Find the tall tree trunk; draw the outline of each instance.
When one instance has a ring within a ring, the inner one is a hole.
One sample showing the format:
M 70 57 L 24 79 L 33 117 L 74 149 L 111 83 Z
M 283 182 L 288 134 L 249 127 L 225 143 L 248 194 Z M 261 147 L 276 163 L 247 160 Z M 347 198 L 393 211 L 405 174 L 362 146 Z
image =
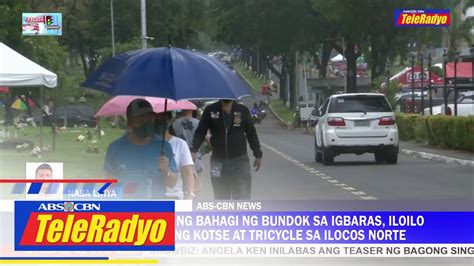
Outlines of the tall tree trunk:
M 288 72 L 289 74 L 289 85 L 290 83 L 289 90 L 289 96 L 290 96 L 289 100 L 290 106 L 290 110 L 294 110 L 297 104 L 297 92 L 298 88 L 296 88 L 296 81 L 297 77 L 295 72 L 296 70 L 296 63 L 297 65 L 296 59 L 295 52 L 290 52 L 290 55 L 288 59 L 290 63 L 289 64 Z
M 345 53 L 347 68 L 346 79 L 347 93 L 352 93 L 357 92 L 357 76 L 356 78 L 357 72 L 356 70 L 357 66 L 356 61 L 358 56 L 357 55 L 355 51 L 355 46 L 354 42 L 350 39 L 349 38 L 346 42 Z
M 287 86 L 288 70 L 288 65 L 287 61 L 286 56 L 283 56 L 282 59 L 282 68 L 280 80 L 280 93 L 279 98 L 286 104 L 288 100 L 287 98 L 288 90 Z
M 266 57 L 266 53 L 260 47 L 259 56 L 259 65 L 258 70 L 259 68 L 259 74 L 261 74 L 265 76 L 267 79 L 268 72 L 267 65 L 268 60 Z
M 319 77 L 322 78 L 326 78 L 327 74 L 327 69 L 330 58 L 332 47 L 328 42 L 325 42 L 323 45 L 321 60 L 319 67 Z
M 252 48 L 251 51 L 251 58 L 252 56 L 251 62 L 252 72 L 256 72 L 258 67 L 258 62 L 257 57 L 258 53 L 257 53 L 255 48 Z
M 383 38 L 378 38 L 374 33 L 374 36 L 371 36 L 371 44 L 372 50 L 371 48 L 370 56 L 371 80 L 372 82 L 382 75 L 386 74 L 387 60 L 389 57 L 389 53 L 391 46 L 392 36 L 387 36 Z
M 246 47 L 244 48 L 242 48 L 241 59 L 242 61 L 248 65 L 250 65 L 250 52 L 248 48 Z

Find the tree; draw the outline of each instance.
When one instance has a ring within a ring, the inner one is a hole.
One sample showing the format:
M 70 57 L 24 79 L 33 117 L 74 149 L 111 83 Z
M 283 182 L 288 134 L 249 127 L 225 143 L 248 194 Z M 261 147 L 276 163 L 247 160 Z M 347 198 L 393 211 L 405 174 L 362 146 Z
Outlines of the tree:
M 297 96 L 295 68 L 297 64 L 295 55 L 298 51 L 315 50 L 318 37 L 323 27 L 320 17 L 311 8 L 311 2 L 307 0 L 267 0 L 253 1 L 247 0 L 243 1 L 215 0 L 212 5 L 219 26 L 215 37 L 230 44 L 240 45 L 244 50 L 243 55 L 246 60 L 252 57 L 253 69 L 262 70 L 268 68 L 280 79 L 280 96 L 285 102 L 289 100 L 291 109 L 296 106 Z M 275 56 L 281 56 L 282 62 L 282 72 L 274 68 L 271 60 Z M 286 81 L 289 77 L 289 90 L 290 98 L 287 100 Z M 257 62 L 267 67 L 265 68 L 257 64 Z
M 459 51 L 460 45 L 460 41 L 465 40 L 470 46 L 473 42 L 473 38 L 472 35 L 471 30 L 474 25 L 473 20 L 462 20 L 460 15 L 457 10 L 453 8 L 451 16 L 451 23 L 449 27 L 445 29 L 448 37 L 447 40 L 448 53 L 451 59 L 453 58 L 455 53 Z

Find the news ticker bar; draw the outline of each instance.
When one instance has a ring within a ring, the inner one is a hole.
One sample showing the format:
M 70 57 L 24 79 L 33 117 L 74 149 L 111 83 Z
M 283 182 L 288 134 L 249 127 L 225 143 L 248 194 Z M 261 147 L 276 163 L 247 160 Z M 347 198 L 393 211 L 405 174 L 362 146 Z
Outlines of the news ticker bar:
M 317 258 L 324 257 L 328 258 L 371 257 L 474 257 L 474 245 L 470 244 L 377 244 L 373 245 L 369 244 L 359 244 L 355 245 L 347 244 L 177 244 L 174 252 L 165 251 L 157 253 L 141 253 L 141 257 L 147 257 L 160 256 L 161 258 L 170 257 L 257 257 L 298 258 Z
M 192 210 L 198 212 L 233 212 L 237 211 L 241 212 L 264 211 L 357 211 L 474 211 L 474 202 L 471 198 L 470 200 L 271 200 L 249 201 L 193 201 Z
M 474 244 L 474 212 L 433 212 L 419 211 L 415 212 L 389 211 L 363 211 L 359 212 L 345 211 L 289 212 L 237 212 L 233 213 L 195 212 L 180 214 L 176 214 L 176 243 L 251 244 L 369 244 Z
M 375 211 L 468 211 L 474 211 L 474 201 L 470 200 L 376 200 L 372 201 L 360 200 L 276 200 L 250 201 L 217 201 L 175 200 L 175 212 L 211 212 L 222 213 L 231 212 L 276 211 Z M 11 199 L 0 200 L 0 212 L 14 212 L 14 200 Z M 91 199 L 79 197 L 63 199 L 66 201 L 83 200 L 106 201 L 110 200 L 131 201 L 137 201 L 133 199 Z M 62 199 L 53 199 L 56 200 L 64 200 Z

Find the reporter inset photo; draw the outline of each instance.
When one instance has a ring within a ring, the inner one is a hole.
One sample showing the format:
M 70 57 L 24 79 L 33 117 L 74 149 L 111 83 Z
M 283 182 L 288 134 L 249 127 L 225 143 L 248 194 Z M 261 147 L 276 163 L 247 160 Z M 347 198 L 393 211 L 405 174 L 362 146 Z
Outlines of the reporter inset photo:
M 27 162 L 26 165 L 26 179 L 46 180 L 55 179 L 63 180 L 63 163 L 53 162 Z M 26 194 L 26 199 L 63 199 L 63 184 L 59 183 L 43 183 L 39 193 L 40 194 Z M 26 193 L 28 193 L 31 184 L 27 186 Z

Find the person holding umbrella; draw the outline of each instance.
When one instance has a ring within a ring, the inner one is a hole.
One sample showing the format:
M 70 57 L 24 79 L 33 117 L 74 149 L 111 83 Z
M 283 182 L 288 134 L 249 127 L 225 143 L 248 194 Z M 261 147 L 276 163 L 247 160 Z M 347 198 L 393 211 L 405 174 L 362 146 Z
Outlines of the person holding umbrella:
M 216 99 L 239 99 L 252 95 L 247 84 L 240 76 L 213 57 L 201 53 L 173 47 L 169 45 L 165 47 L 135 50 L 120 54 L 106 61 L 87 77 L 82 86 L 95 89 L 114 96 L 131 95 L 138 96 L 159 97 L 176 101 L 183 100 Z M 211 143 L 215 158 L 223 159 L 222 174 L 231 173 L 227 177 L 215 182 L 216 198 L 223 198 L 244 199 L 250 197 L 250 190 L 251 178 L 249 160 L 246 151 L 246 137 L 249 142 L 256 158 L 254 165 L 257 171 L 260 167 L 262 154 L 255 129 L 250 119 L 250 114 L 247 108 L 230 100 L 219 102 L 207 108 L 200 123 L 201 130 L 195 134 L 199 135 L 193 143 L 193 152 L 197 151 L 205 137 L 209 128 L 212 134 Z M 225 108 L 226 115 L 222 114 Z M 217 174 L 221 171 L 212 171 Z M 234 172 L 233 166 L 237 167 Z
M 254 167 L 257 172 L 260 168 L 262 163 L 262 153 L 258 137 L 248 109 L 243 105 L 239 104 L 232 100 L 224 99 L 210 105 L 205 109 L 193 139 L 192 152 L 193 158 L 196 158 L 196 153 L 207 135 L 208 130 L 212 131 L 210 140 L 212 149 L 211 166 L 211 180 L 214 192 L 214 196 L 216 200 L 246 200 L 251 198 L 251 175 L 249 158 L 247 152 L 247 141 L 248 141 L 255 157 Z
M 122 183 L 134 183 L 138 184 L 138 191 L 137 195 L 142 195 L 146 198 L 166 198 L 166 187 L 171 187 L 175 186 L 177 179 L 177 169 L 173 154 L 172 148 L 168 142 L 164 142 L 161 138 L 155 135 L 155 115 L 152 105 L 144 99 L 139 98 L 134 100 L 127 106 L 126 113 L 128 130 L 126 134 L 113 142 L 109 146 L 105 157 L 104 168 L 108 177 L 116 178 Z

